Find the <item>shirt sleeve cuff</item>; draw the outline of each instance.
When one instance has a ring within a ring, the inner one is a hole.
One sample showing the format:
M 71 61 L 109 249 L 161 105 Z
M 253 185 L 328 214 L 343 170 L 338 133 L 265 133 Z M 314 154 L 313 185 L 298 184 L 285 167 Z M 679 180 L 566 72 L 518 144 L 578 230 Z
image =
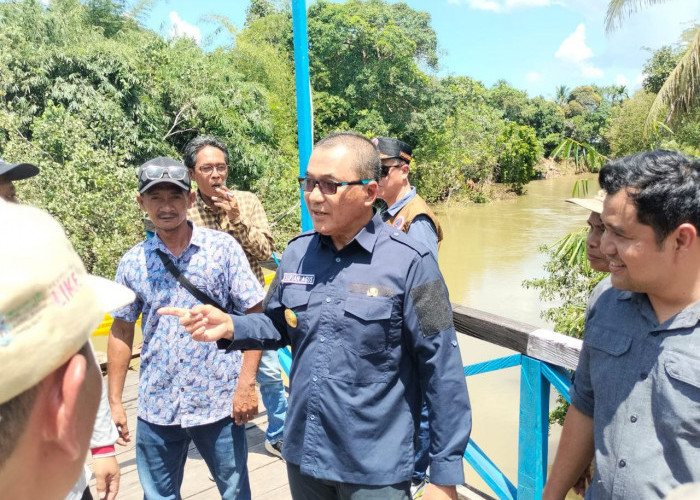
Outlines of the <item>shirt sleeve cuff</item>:
M 588 398 L 583 396 L 577 391 L 575 383 L 570 387 L 570 392 L 571 404 L 577 408 L 581 412 L 590 417 L 593 417 L 594 409 L 594 405 L 593 401 Z
M 446 486 L 459 485 L 464 483 L 464 469 L 462 457 L 456 459 L 436 461 L 431 460 L 430 465 L 430 482 L 439 485 Z

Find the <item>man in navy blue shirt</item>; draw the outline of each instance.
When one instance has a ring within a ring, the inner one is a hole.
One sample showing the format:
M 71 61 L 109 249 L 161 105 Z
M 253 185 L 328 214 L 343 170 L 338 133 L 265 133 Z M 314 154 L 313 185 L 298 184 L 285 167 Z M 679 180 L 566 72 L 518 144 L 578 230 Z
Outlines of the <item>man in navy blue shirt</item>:
M 159 313 L 177 315 L 196 341 L 230 340 L 229 349 L 269 349 L 291 344 L 295 359 L 290 374 L 290 396 L 283 456 L 287 462 L 290 488 L 295 499 L 409 499 L 414 455 L 414 435 L 418 427 L 422 400 L 429 403 L 431 484 L 425 489 L 425 499 L 456 498 L 455 485 L 464 482 L 462 459 L 471 428 L 471 412 L 447 290 L 436 262 L 425 247 L 384 222 L 371 208 L 377 196 L 380 161 L 371 141 L 352 133 L 332 134 L 317 143 L 301 185 L 315 229 L 291 240 L 262 307 L 265 313 L 233 318 L 207 305 L 190 309 L 164 308 Z

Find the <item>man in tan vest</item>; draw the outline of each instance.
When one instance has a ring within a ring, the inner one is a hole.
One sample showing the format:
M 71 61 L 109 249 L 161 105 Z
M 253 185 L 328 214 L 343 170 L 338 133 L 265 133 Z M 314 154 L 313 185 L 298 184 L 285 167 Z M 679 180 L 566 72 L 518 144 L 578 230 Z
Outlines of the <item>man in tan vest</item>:
M 438 255 L 438 245 L 442 238 L 442 232 L 438 219 L 428 205 L 416 192 L 416 188 L 411 186 L 408 178 L 413 149 L 405 142 L 393 138 L 381 137 L 372 140 L 378 151 L 382 164 L 379 185 L 378 197 L 386 202 L 388 207 L 382 214 L 383 220 L 388 224 L 406 233 L 415 240 L 423 244 L 431 253 L 437 262 Z M 428 409 L 424 401 L 422 409 L 420 428 L 415 440 L 414 471 L 412 477 L 411 493 L 413 498 L 418 498 L 422 495 L 427 479 L 427 471 L 429 460 L 429 445 L 430 439 L 428 417 Z
M 381 158 L 382 168 L 379 183 L 379 192 L 378 197 L 387 203 L 388 208 L 382 215 L 384 221 L 408 234 L 413 238 L 426 246 L 437 261 L 438 244 L 442 239 L 442 232 L 438 219 L 428 205 L 416 192 L 415 187 L 411 186 L 408 178 L 410 169 L 409 164 L 412 157 L 412 148 L 404 142 L 393 138 L 381 137 L 373 140 Z

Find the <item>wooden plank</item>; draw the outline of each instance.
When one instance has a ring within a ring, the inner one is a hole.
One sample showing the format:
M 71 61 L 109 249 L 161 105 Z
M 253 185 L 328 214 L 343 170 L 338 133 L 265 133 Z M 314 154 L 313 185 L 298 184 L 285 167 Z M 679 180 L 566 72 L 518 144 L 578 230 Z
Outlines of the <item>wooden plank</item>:
M 539 360 L 572 369 L 576 368 L 581 347 L 583 341 L 568 336 L 489 313 L 459 305 L 453 304 L 453 313 L 455 328 L 460 333 L 504 347 Z

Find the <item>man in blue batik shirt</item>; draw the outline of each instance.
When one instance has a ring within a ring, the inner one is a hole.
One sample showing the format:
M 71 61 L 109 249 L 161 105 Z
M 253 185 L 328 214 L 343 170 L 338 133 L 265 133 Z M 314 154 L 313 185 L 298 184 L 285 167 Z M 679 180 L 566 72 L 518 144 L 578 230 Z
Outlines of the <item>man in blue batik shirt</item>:
M 141 313 L 144 340 L 141 357 L 136 438 L 136 458 L 139 477 L 147 500 L 178 498 L 189 444 L 193 442 L 211 470 L 223 500 L 251 499 L 247 465 L 247 448 L 244 424 L 257 413 L 257 394 L 236 391 L 239 378 L 254 383 L 261 352 L 257 351 L 227 355 L 214 345 L 194 342 L 175 319 L 154 314 L 162 306 L 192 307 L 200 302 L 167 270 L 157 252 L 161 251 L 192 284 L 227 309 L 243 312 L 259 311 L 263 290 L 251 269 L 240 245 L 228 234 L 194 226 L 185 217 L 194 199 L 186 166 L 170 158 L 156 158 L 140 166 L 138 202 L 155 226 L 156 235 L 130 249 L 121 259 L 115 280 L 136 292 L 136 302 L 116 311 L 108 345 L 109 398 L 113 417 L 120 433 L 121 444 L 130 440 L 125 411 L 121 401 L 124 382 L 133 344 L 134 323 Z M 241 387 L 246 388 L 251 384 L 241 382 Z
M 283 454 L 287 464 L 290 488 L 294 499 L 409 499 L 414 457 L 414 435 L 418 427 L 422 400 L 429 402 L 431 483 L 426 487 L 424 499 L 456 498 L 455 485 L 464 482 L 462 459 L 472 425 L 469 401 L 447 290 L 434 258 L 425 247 L 385 223 L 371 208 L 377 195 L 380 160 L 370 140 L 352 133 L 332 134 L 316 144 L 304 178 L 299 179 L 315 229 L 291 240 L 264 303 L 264 313 L 234 318 L 230 316 L 208 305 L 189 309 L 165 308 L 159 313 L 176 315 L 196 340 L 211 341 L 223 338 L 232 340 L 229 349 L 275 348 L 291 344 L 294 357 L 290 378 L 290 394 Z

